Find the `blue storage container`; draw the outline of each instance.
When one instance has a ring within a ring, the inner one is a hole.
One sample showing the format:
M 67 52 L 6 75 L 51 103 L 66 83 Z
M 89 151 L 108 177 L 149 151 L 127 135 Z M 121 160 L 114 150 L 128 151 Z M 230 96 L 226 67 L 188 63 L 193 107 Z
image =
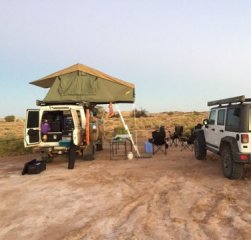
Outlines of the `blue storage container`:
M 147 142 L 144 143 L 144 149 L 145 153 L 151 153 L 152 155 L 153 151 L 153 147 L 152 143 L 151 143 L 147 141 Z
M 70 147 L 71 144 L 71 140 L 60 140 L 59 142 L 59 146 L 66 147 Z

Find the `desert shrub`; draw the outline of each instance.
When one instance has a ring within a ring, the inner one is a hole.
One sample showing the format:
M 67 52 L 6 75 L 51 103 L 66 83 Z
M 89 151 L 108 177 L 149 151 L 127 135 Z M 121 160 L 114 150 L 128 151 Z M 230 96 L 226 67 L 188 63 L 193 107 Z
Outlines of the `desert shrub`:
M 24 146 L 23 139 L 8 138 L 6 139 L 1 138 L 0 141 L 0 156 L 8 156 L 21 155 L 29 153 L 33 152 L 31 148 L 24 148 Z
M 149 117 L 149 114 L 145 109 L 141 108 L 140 110 L 136 109 L 133 111 L 132 110 L 131 117 L 135 117 L 134 116 L 137 118 L 144 117 Z
M 113 113 L 112 118 L 120 118 L 120 116 L 118 112 L 114 112 L 114 115 Z
M 174 112 L 170 111 L 171 112 L 168 112 L 169 117 L 170 116 L 174 115 Z
M 196 111 L 193 111 L 193 114 L 197 116 L 201 114 L 200 113 Z
M 152 125 L 150 124 L 148 124 L 146 125 L 145 126 L 146 129 L 151 129 L 152 127 Z
M 14 115 L 11 115 L 7 116 L 4 118 L 6 122 L 14 122 L 15 120 L 15 116 Z
M 115 127 L 114 130 L 114 136 L 116 136 L 118 134 L 127 134 L 127 133 L 124 127 L 120 126 L 119 127 Z

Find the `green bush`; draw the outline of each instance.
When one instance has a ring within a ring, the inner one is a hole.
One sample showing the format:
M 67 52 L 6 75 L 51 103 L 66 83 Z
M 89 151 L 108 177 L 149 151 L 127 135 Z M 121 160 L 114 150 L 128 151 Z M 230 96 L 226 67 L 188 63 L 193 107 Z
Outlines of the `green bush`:
M 197 116 L 201 114 L 200 113 L 196 111 L 193 111 L 193 114 Z
M 149 114 L 145 109 L 141 108 L 140 110 L 136 109 L 133 111 L 132 110 L 131 117 L 135 117 L 134 116 L 137 118 L 144 117 L 149 117 Z
M 7 116 L 4 118 L 6 122 L 14 122 L 15 120 L 15 116 L 14 115 L 11 115 Z
M 20 155 L 27 154 L 32 152 L 32 149 L 30 148 L 24 148 L 24 146 L 23 139 L 14 139 L 16 138 L 2 139 L 1 137 L 0 142 L 0 156 L 9 156 Z
M 121 126 L 119 127 L 114 128 L 114 136 L 116 136 L 118 134 L 127 134 L 127 133 L 124 127 Z

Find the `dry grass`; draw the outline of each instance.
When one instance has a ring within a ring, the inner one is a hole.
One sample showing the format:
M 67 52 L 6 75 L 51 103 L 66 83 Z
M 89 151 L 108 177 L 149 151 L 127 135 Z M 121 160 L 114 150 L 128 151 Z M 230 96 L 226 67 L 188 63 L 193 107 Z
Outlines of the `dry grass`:
M 203 119 L 207 118 L 207 112 L 168 112 L 164 113 L 158 113 L 152 114 L 148 117 L 143 117 L 134 119 L 125 115 L 125 121 L 128 126 L 130 130 L 133 134 L 137 134 L 138 137 L 150 137 L 151 132 L 157 129 L 161 126 L 165 126 L 166 131 L 173 132 L 175 125 L 183 125 L 185 133 L 187 132 L 198 123 L 202 123 Z M 108 138 L 112 136 L 114 127 L 122 127 L 122 124 L 119 118 L 105 118 L 105 133 Z
M 202 123 L 202 120 L 207 117 L 207 112 L 170 112 L 150 114 L 150 117 L 144 117 L 133 119 L 127 111 L 124 117 L 125 121 L 134 137 L 142 137 L 147 138 L 151 137 L 151 132 L 157 129 L 161 126 L 165 126 L 166 131 L 174 132 L 174 125 L 183 125 L 185 129 L 185 132 L 187 132 L 198 123 Z M 0 141 L 3 148 L 3 142 L 15 139 L 19 139 L 23 139 L 24 122 L 0 122 Z M 123 127 L 123 126 L 119 118 L 110 118 L 106 117 L 104 120 L 105 126 L 105 138 L 110 139 L 114 134 L 114 128 Z M 10 154 L 14 155 L 13 154 L 14 145 Z M 19 140 L 18 144 L 20 145 L 20 141 L 23 140 Z
M 0 139 L 6 139 L 19 138 L 23 138 L 24 123 L 22 122 L 0 122 Z
M 148 117 L 137 118 L 135 119 L 128 116 L 126 112 L 125 121 L 131 131 L 133 132 L 138 131 L 136 132 L 148 133 L 160 127 L 165 125 L 166 131 L 174 132 L 174 125 L 182 125 L 185 127 L 185 131 L 187 131 L 198 123 L 202 123 L 202 120 L 207 117 L 207 112 L 169 112 L 165 113 L 160 113 L 152 114 Z M 23 138 L 24 124 L 23 122 L 0 122 L 0 139 L 4 139 Z M 106 117 L 104 120 L 105 126 L 105 132 L 106 136 L 112 136 L 114 128 L 118 127 L 122 127 L 122 124 L 119 118 L 110 118 Z

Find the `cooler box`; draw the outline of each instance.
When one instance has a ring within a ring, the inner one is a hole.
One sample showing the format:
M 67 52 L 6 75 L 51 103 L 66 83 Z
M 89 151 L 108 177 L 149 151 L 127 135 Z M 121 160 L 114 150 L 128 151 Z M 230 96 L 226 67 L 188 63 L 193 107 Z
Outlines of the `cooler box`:
M 59 142 L 59 146 L 64 147 L 70 147 L 71 143 L 71 140 L 60 140 Z
M 144 143 L 144 149 L 145 153 L 151 153 L 152 155 L 153 151 L 153 147 L 152 143 L 151 143 L 147 141 L 147 142 Z

